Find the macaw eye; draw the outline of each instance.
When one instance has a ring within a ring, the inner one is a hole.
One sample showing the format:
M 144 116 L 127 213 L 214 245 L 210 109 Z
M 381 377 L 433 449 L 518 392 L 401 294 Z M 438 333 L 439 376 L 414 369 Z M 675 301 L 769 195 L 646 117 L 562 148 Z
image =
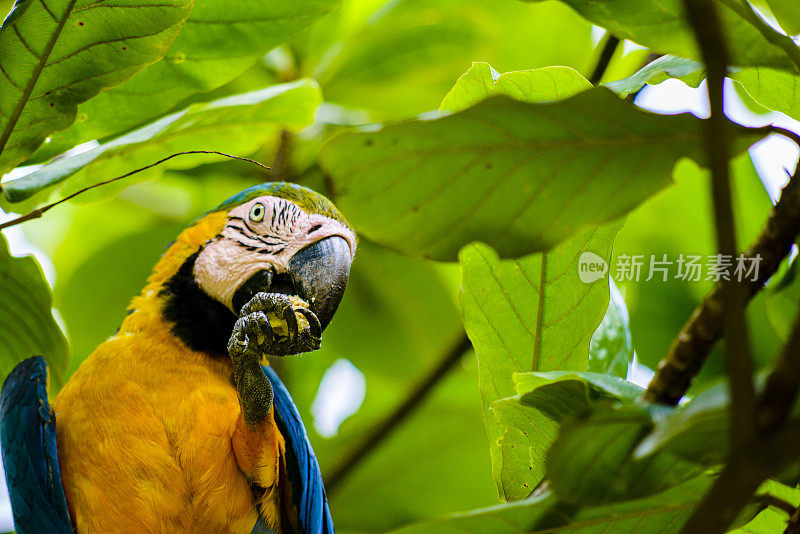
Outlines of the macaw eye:
M 255 203 L 251 209 L 249 215 L 249 219 L 254 222 L 259 222 L 263 220 L 265 211 L 265 206 L 261 203 Z

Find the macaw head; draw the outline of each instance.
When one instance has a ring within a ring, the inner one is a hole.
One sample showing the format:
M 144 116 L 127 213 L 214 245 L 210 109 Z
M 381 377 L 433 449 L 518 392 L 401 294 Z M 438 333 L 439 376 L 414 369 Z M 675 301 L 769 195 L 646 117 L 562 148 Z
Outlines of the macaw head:
M 148 288 L 158 294 L 163 302 L 163 315 L 172 325 L 172 332 L 193 349 L 223 352 L 235 320 L 243 305 L 259 292 L 300 296 L 317 317 L 323 329 L 329 324 L 343 296 L 356 248 L 356 236 L 340 212 L 327 198 L 305 187 L 287 183 L 267 183 L 252 187 L 232 197 L 196 221 L 179 236 L 156 267 Z

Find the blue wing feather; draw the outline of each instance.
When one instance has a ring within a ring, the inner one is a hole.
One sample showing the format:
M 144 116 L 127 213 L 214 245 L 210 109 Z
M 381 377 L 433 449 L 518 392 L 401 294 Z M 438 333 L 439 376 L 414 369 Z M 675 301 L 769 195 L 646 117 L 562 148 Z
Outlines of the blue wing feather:
M 16 532 L 21 534 L 46 532 L 56 534 L 71 533 L 72 529 L 61 479 L 57 453 L 55 416 L 50 407 L 47 394 L 47 365 L 42 357 L 32 357 L 18 364 L 7 378 L 0 394 L 0 443 L 3 453 L 3 462 L 14 518 Z
M 271 367 L 265 366 L 263 368 L 273 387 L 275 420 L 286 442 L 286 462 L 292 484 L 293 502 L 298 511 L 300 526 L 305 534 L 334 534 L 334 529 L 318 462 L 313 451 L 301 418 L 289 393 L 276 373 Z

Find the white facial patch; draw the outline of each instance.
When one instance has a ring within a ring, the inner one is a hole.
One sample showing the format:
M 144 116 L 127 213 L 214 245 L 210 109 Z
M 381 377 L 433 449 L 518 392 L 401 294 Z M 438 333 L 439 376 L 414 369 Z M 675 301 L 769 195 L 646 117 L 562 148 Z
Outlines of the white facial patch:
M 299 250 L 322 239 L 332 236 L 341 236 L 350 244 L 351 255 L 355 256 L 356 242 L 354 233 L 340 222 L 319 214 L 309 214 L 291 201 L 272 196 L 261 196 L 229 211 L 227 224 L 219 235 L 205 246 L 196 259 L 193 273 L 200 287 L 210 296 L 232 309 L 232 299 L 236 290 L 256 272 L 266 269 L 278 274 L 287 272 L 288 262 Z

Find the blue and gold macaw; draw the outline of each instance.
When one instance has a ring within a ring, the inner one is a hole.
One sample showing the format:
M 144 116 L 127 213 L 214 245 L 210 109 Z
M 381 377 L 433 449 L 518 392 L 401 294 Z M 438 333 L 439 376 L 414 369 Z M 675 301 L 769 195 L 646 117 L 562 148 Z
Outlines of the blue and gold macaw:
M 328 325 L 343 295 L 356 248 L 356 236 L 338 210 L 326 197 L 291 183 L 271 183 L 244 190 L 186 228 L 160 259 L 141 294 L 133 300 L 118 333 L 99 346 L 84 362 L 49 406 L 44 361 L 36 356 L 19 364 L 5 382 L 0 400 L 0 425 L 5 469 L 18 533 L 193 532 L 226 533 L 279 532 L 333 533 L 333 528 L 318 465 L 294 402 L 265 358 L 317 350 L 322 331 Z

